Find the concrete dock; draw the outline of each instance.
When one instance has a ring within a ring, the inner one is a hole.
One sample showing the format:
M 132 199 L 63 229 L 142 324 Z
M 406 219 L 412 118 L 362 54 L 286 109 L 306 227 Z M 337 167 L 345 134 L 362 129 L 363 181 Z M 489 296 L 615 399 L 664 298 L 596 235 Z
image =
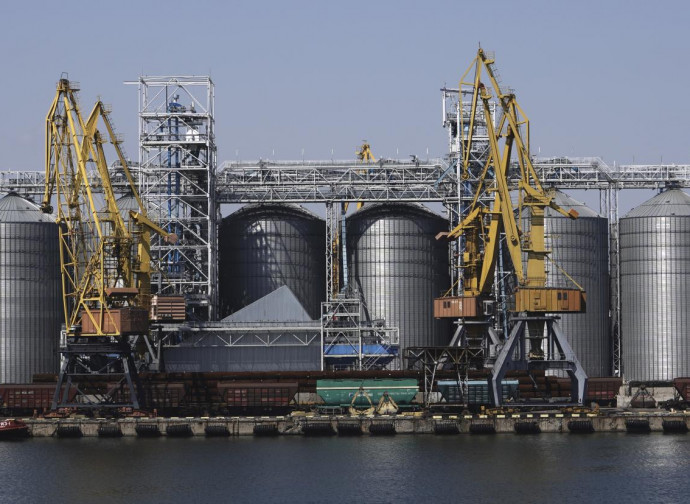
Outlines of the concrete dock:
M 595 432 L 599 433 L 634 432 L 686 432 L 690 423 L 690 412 L 661 412 L 657 410 L 648 412 L 580 413 L 560 413 L 556 412 L 483 415 L 423 415 L 419 414 L 357 417 L 341 415 L 334 416 L 314 415 L 310 414 L 272 417 L 225 417 L 149 418 L 145 417 L 112 419 L 100 418 L 21 418 L 28 426 L 30 435 L 34 437 L 146 437 L 165 436 L 174 437 L 212 436 L 292 435 L 367 434 L 519 434 Z

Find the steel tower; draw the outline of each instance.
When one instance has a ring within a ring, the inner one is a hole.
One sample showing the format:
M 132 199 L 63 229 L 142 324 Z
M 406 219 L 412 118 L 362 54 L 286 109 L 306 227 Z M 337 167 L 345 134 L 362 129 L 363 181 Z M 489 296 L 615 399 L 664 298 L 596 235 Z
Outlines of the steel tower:
M 151 243 L 151 258 L 161 268 L 152 275 L 152 293 L 162 295 L 185 295 L 189 319 L 213 320 L 216 315 L 217 299 L 217 207 L 215 193 L 217 156 L 214 129 L 214 84 L 208 76 L 141 76 L 138 81 L 127 83 L 139 85 L 139 163 L 137 171 L 140 194 L 149 207 L 149 214 L 162 224 L 167 231 L 179 235 L 180 241 L 173 246 L 156 237 Z

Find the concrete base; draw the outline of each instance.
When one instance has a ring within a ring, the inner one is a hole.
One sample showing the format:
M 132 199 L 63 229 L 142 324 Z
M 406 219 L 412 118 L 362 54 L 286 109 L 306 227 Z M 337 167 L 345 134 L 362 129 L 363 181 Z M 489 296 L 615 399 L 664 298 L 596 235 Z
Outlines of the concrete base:
M 690 427 L 690 412 L 664 412 L 657 410 L 643 411 L 615 411 L 583 414 L 543 413 L 528 413 L 497 415 L 439 415 L 435 416 L 403 415 L 352 417 L 345 415 L 332 416 L 306 415 L 297 415 L 285 417 L 222 417 L 166 418 L 84 419 L 75 418 L 63 419 L 40 419 L 30 418 L 22 419 L 29 427 L 30 434 L 34 437 L 57 437 L 58 426 L 78 426 L 84 437 L 98 437 L 99 426 L 119 427 L 123 436 L 132 437 L 137 436 L 136 428 L 138 424 L 157 425 L 161 435 L 166 436 L 169 425 L 188 425 L 193 436 L 206 436 L 205 429 L 208 425 L 225 426 L 231 436 L 253 436 L 256 425 L 272 424 L 277 426 L 278 435 L 303 435 L 302 427 L 308 422 L 331 423 L 335 433 L 340 421 L 350 424 L 355 420 L 361 423 L 362 433 L 368 434 L 370 425 L 374 422 L 393 422 L 396 434 L 434 434 L 436 422 L 456 422 L 460 434 L 470 432 L 470 426 L 477 423 L 491 424 L 497 434 L 508 433 L 514 434 L 516 422 L 533 422 L 537 424 L 541 433 L 569 433 L 568 423 L 575 420 L 590 420 L 595 432 L 627 432 L 626 421 L 643 419 L 649 422 L 650 432 L 663 432 L 663 421 L 681 422 Z
M 667 387 L 647 387 L 646 391 L 656 400 L 657 404 L 669 400 L 673 400 L 676 396 L 676 391 L 674 387 L 671 386 Z M 631 400 L 639 390 L 639 387 L 630 387 L 624 384 L 620 389 L 617 398 L 617 406 L 620 408 L 629 408 Z

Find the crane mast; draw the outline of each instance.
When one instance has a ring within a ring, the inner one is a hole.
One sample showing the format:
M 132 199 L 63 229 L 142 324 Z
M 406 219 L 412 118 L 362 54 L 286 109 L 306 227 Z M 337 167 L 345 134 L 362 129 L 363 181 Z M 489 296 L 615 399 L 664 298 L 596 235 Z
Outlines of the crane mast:
M 458 344 L 486 348 L 489 342 L 501 350 L 495 361 L 492 373 L 494 403 L 500 405 L 500 382 L 508 369 L 564 369 L 574 378 L 573 398 L 582 403 L 586 378 L 574 353 L 558 326 L 555 314 L 584 312 L 585 306 L 585 292 L 573 279 L 566 274 L 567 286 L 547 286 L 547 262 L 549 253 L 545 243 L 544 215 L 547 207 L 569 218 L 578 218 L 574 210 L 566 211 L 556 204 L 552 195 L 543 188 L 532 163 L 529 150 L 529 120 L 517 101 L 514 92 L 501 86 L 493 59 L 481 48 L 460 81 L 461 96 L 458 106 L 467 109 L 458 114 L 460 177 L 472 185 L 473 196 L 459 224 L 448 233 L 441 233 L 437 238 L 460 239 L 463 244 L 460 260 L 462 273 L 457 296 L 449 295 L 453 288 L 435 302 L 435 317 L 457 319 L 459 330 L 455 339 Z M 510 323 L 509 337 L 504 342 L 491 326 L 495 301 L 496 265 L 501 254 L 507 255 L 515 282 L 511 290 L 513 311 Z M 487 153 L 477 176 L 470 176 L 477 167 L 473 158 L 475 129 L 479 122 L 486 128 L 488 140 Z M 511 191 L 507 177 L 512 169 L 519 172 L 517 191 Z M 462 89 L 469 89 L 470 103 L 462 102 Z M 493 121 L 493 102 L 499 116 Z
M 85 376 L 102 376 L 112 379 L 114 374 L 129 387 L 130 401 L 125 404 L 113 403 L 108 394 L 84 394 L 95 398 L 93 406 L 140 406 L 134 362 L 129 338 L 147 334 L 151 299 L 150 232 L 157 232 L 173 242 L 177 237 L 168 234 L 148 218 L 108 114 L 108 110 L 99 99 L 87 119 L 83 119 L 76 96 L 77 86 L 66 78 L 61 78 L 46 120 L 46 183 L 41 209 L 48 213 L 53 212 L 53 199 L 59 232 L 65 328 L 62 365 L 52 408 L 77 405 L 68 403 L 69 389 Z M 107 143 L 112 144 L 139 209 L 123 216 L 118 206 L 111 182 L 103 146 Z M 90 170 L 99 174 L 104 203 L 100 209 L 88 180 Z M 98 130 L 99 122 L 104 124 L 107 138 Z

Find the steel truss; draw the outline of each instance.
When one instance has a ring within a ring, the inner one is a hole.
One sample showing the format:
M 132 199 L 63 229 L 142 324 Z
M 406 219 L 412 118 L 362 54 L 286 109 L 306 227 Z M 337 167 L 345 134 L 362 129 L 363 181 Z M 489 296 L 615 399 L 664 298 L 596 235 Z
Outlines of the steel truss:
M 132 353 L 131 343 L 124 341 L 104 341 L 98 342 L 62 344 L 60 351 L 62 355 L 60 371 L 52 403 L 52 409 L 63 408 L 97 408 L 108 409 L 131 408 L 138 409 L 144 405 L 141 387 Z M 115 389 L 121 386 L 125 383 L 131 399 L 127 402 L 116 402 L 113 398 Z M 105 390 L 94 390 L 90 382 L 81 383 L 82 380 L 95 380 L 109 382 Z M 79 402 L 70 402 L 70 397 L 77 397 Z
M 587 376 L 584 372 L 580 363 L 557 322 L 558 317 L 550 316 L 531 317 L 526 315 L 513 318 L 514 324 L 509 337 L 506 341 L 497 358 L 489 379 L 491 400 L 495 407 L 500 407 L 502 402 L 501 385 L 507 371 L 512 370 L 543 370 L 556 369 L 565 370 L 571 379 L 572 386 L 571 395 L 572 401 L 582 405 L 584 401 L 584 393 L 586 388 Z M 546 353 L 537 358 L 533 358 L 533 350 L 546 348 Z
M 158 220 L 165 229 L 178 235 L 179 241 L 174 246 L 156 238 L 151 245 L 151 256 L 160 269 L 152 276 L 153 293 L 165 295 L 185 295 L 188 306 L 195 318 L 212 321 L 217 305 L 217 211 L 215 177 L 217 163 L 214 127 L 214 85 L 210 77 L 180 76 L 148 77 L 143 75 L 137 82 L 139 93 L 139 162 L 136 168 L 140 193 L 149 207 L 149 215 Z
M 179 341 L 184 341 L 186 346 L 197 347 L 238 347 L 309 346 L 317 342 L 320 337 L 320 326 L 316 323 L 298 324 L 300 323 L 282 324 L 260 323 L 253 324 L 249 323 L 237 324 L 204 323 L 196 327 L 185 325 L 179 328 L 177 336 Z M 177 346 L 177 342 L 167 339 L 165 346 Z
M 443 127 L 448 130 L 449 148 L 449 166 L 454 169 L 456 185 L 456 198 L 444 201 L 449 221 L 449 229 L 453 229 L 467 217 L 489 158 L 490 146 L 488 125 L 483 109 L 477 110 L 475 120 L 471 120 L 472 104 L 468 100 L 474 92 L 474 88 L 466 83 L 460 89 L 442 88 Z M 497 302 L 494 313 L 487 322 L 491 323 L 494 329 L 503 329 L 506 339 L 508 335 L 507 324 L 509 291 L 505 280 L 513 273 L 504 268 L 503 253 L 505 246 L 505 234 L 501 233 L 499 240 L 499 260 L 495 271 L 494 298 Z M 449 261 L 453 283 L 448 294 L 454 296 L 463 295 L 463 252 L 465 248 L 464 236 L 460 238 L 449 243 Z M 493 188 L 485 187 L 478 200 L 479 205 L 490 208 L 494 200 Z M 496 124 L 496 103 L 492 101 L 490 122 Z M 459 320 L 460 328 L 464 322 Z M 518 175 L 517 168 L 513 174 Z
M 452 370 L 457 374 L 458 382 L 462 387 L 463 397 L 467 397 L 467 390 L 468 372 L 470 368 L 481 368 L 484 363 L 484 353 L 481 347 L 462 346 L 458 347 L 409 347 L 404 350 L 403 358 L 406 363 L 406 369 L 415 370 L 422 370 L 424 374 L 424 398 L 425 406 L 429 406 L 437 371 L 446 370 Z
M 366 165 L 350 161 L 322 161 L 304 162 L 282 161 L 225 162 L 216 177 L 216 193 L 214 198 L 215 204 L 276 202 L 319 203 L 351 201 L 380 202 L 392 201 L 439 202 L 452 201 L 456 198 L 459 177 L 454 166 L 440 159 L 433 159 L 425 162 L 417 161 L 384 160 Z M 535 158 L 533 164 L 543 184 L 560 189 L 614 191 L 629 189 L 660 189 L 670 186 L 690 189 L 690 165 L 616 165 L 610 167 L 599 157 L 560 157 L 556 158 Z M 43 194 L 45 186 L 45 173 L 36 171 L 6 170 L 0 172 L 0 192 L 12 191 L 34 198 Z M 115 163 L 110 169 L 115 191 L 122 187 L 117 181 L 122 177 Z M 94 190 L 99 191 L 98 175 L 90 172 L 89 179 Z M 512 188 L 518 187 L 516 174 L 510 173 L 509 179 L 513 184 Z M 130 165 L 136 174 L 140 171 L 136 162 Z
M 366 370 L 387 368 L 392 369 L 399 368 L 399 329 L 392 327 L 387 327 L 382 324 L 370 323 L 365 320 L 362 300 L 356 296 L 348 297 L 345 292 L 343 295 L 321 304 L 321 346 L 323 350 L 322 355 L 321 370 L 330 369 L 347 369 Z
M 302 202 L 309 203 L 348 202 L 424 201 L 431 202 L 444 200 L 454 192 L 454 175 L 447 172 L 447 166 L 440 160 L 431 160 L 424 162 L 418 160 L 406 161 L 381 159 L 376 163 L 365 164 L 349 161 L 320 161 L 299 163 L 288 161 L 225 162 L 217 175 L 218 203 Z

